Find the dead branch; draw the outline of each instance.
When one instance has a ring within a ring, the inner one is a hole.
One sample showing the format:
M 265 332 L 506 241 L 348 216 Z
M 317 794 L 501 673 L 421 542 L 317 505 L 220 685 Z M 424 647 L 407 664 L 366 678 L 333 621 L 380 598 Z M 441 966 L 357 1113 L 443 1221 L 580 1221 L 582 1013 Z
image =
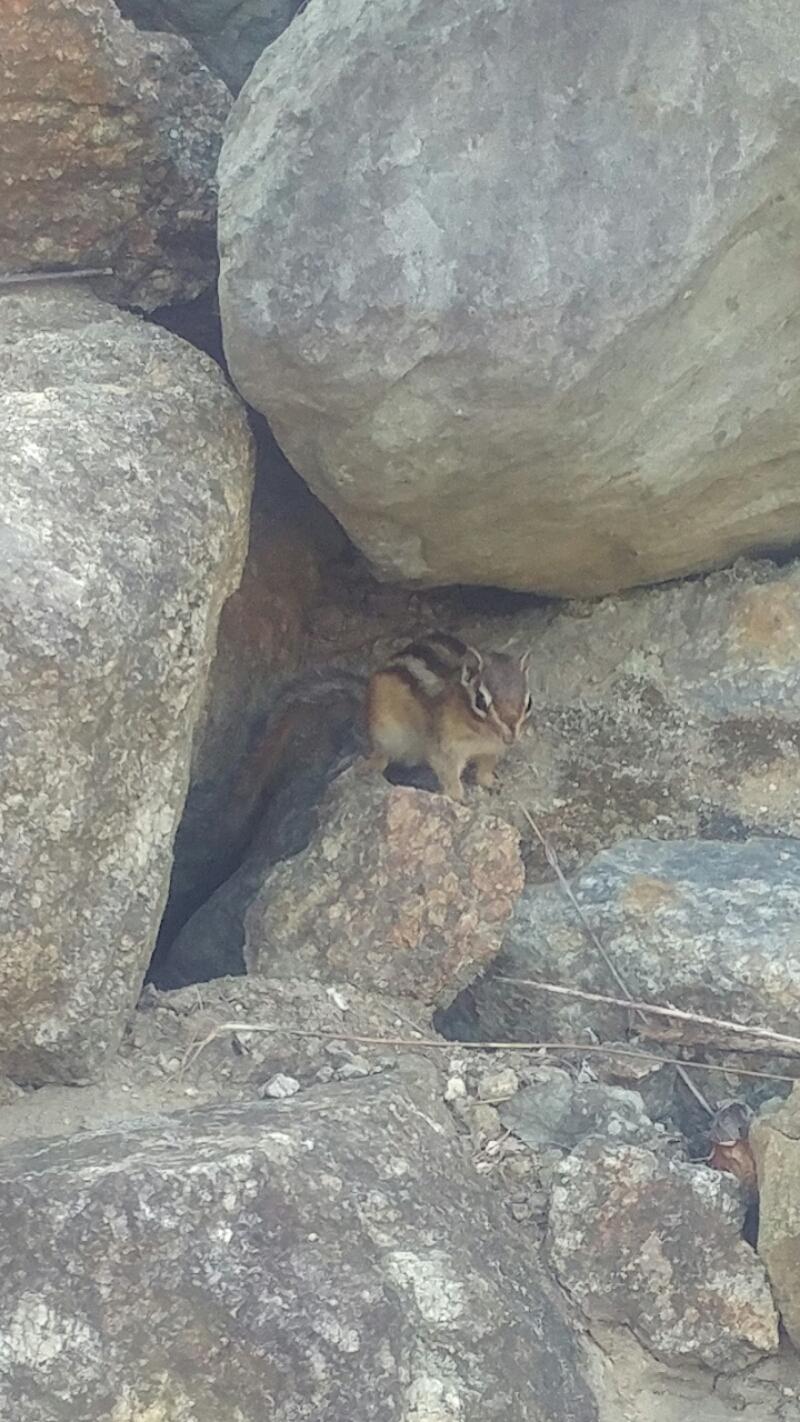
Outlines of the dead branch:
M 113 275 L 113 267 L 103 268 L 85 268 L 69 270 L 36 270 L 25 272 L 0 273 L 0 286 L 4 286 L 34 282 L 43 282 L 63 280 L 71 280 Z
M 643 1014 L 651 1014 L 762 1040 L 771 1045 L 779 1045 L 793 1050 L 782 1054 L 791 1055 L 800 1051 L 800 1038 L 778 1032 L 768 1028 L 747 1025 L 731 1020 L 715 1018 L 670 1006 L 630 1000 L 582 989 L 528 979 L 497 975 L 496 980 L 534 988 L 546 993 L 556 994 L 626 1008 L 632 1008 Z
M 648 1051 L 606 1044 L 548 1041 L 493 1041 L 483 1042 L 422 1038 L 386 1037 L 352 1033 L 335 1028 L 301 1029 L 282 1024 L 235 1022 L 224 1022 L 214 1027 L 201 1042 L 191 1044 L 184 1057 L 184 1068 L 195 1061 L 202 1051 L 215 1040 L 227 1034 L 270 1033 L 305 1039 L 322 1039 L 389 1048 L 419 1049 L 455 1052 L 462 1051 L 499 1051 L 537 1053 L 590 1053 L 652 1061 L 681 1068 L 683 1064 L 679 1059 Z M 795 1083 L 797 1077 L 737 1068 L 737 1075 Z M 711 1072 L 728 1073 L 731 1068 L 717 1064 L 692 1062 L 693 1068 Z

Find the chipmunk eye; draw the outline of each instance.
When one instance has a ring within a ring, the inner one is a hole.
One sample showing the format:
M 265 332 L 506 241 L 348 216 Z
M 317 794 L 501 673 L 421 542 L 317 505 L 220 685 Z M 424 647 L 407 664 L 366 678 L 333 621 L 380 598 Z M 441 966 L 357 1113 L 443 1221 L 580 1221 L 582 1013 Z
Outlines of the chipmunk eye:
M 485 691 L 481 687 L 477 687 L 474 693 L 474 706 L 476 711 L 482 715 L 486 715 L 491 704 L 491 699 Z

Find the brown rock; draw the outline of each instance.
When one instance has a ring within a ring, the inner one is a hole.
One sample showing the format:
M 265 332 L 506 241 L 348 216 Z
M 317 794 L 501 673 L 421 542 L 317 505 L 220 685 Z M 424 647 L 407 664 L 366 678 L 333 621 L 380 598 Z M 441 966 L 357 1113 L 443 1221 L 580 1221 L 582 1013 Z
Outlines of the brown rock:
M 800 1089 L 795 1087 L 790 1097 L 776 1109 L 767 1111 L 751 1125 L 750 1138 L 756 1160 L 760 1194 L 758 1250 L 766 1266 L 786 1330 L 795 1345 L 800 1347 Z
M 657 1356 L 668 1363 L 701 1362 L 716 1369 L 738 1368 L 755 1355 L 777 1351 L 779 1323 L 763 1268 L 753 1250 L 739 1237 L 745 1208 L 738 1188 L 729 1176 L 665 1158 L 635 1144 L 610 1145 L 596 1136 L 577 1148 L 558 1169 L 549 1218 L 549 1249 L 558 1277 L 591 1319 L 625 1325 Z
M 140 35 L 109 0 L 27 0 L 4 6 L 0 74 L 3 123 L 0 132 L 0 181 L 3 193 L 3 219 L 0 231 L 0 272 L 56 266 L 114 268 L 101 289 L 116 300 L 149 309 L 180 296 L 191 297 L 215 279 L 216 163 L 230 98 L 223 83 L 205 70 L 186 41 L 170 35 Z
M 524 882 L 517 835 L 508 824 L 438 795 L 389 785 L 383 779 L 349 772 L 334 785 L 323 808 L 319 832 L 306 852 L 270 871 L 247 916 L 245 957 L 249 970 L 273 976 L 303 976 L 344 980 L 369 989 L 411 996 L 430 1004 L 446 1002 L 497 954 L 506 922 Z

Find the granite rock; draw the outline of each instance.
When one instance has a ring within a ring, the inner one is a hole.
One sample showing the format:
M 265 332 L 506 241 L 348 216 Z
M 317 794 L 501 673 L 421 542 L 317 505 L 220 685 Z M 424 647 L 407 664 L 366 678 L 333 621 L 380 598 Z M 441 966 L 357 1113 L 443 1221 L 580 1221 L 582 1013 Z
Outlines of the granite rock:
M 796 931 L 800 908 L 800 843 L 793 839 L 764 838 L 738 843 L 707 841 L 627 841 L 596 857 L 571 880 L 570 888 L 588 924 L 635 999 L 795 1035 L 800 1008 L 800 945 Z M 612 1042 L 624 1037 L 629 1009 L 541 992 L 509 979 L 538 980 L 620 997 L 619 985 L 583 927 L 574 907 L 557 884 L 528 885 L 517 903 L 495 971 L 472 990 L 481 1037 L 570 1036 L 589 1030 Z M 669 1040 L 719 1044 L 722 1029 L 669 1019 Z M 637 1032 L 658 1037 L 666 1031 L 663 1017 L 636 1021 Z M 758 1045 L 756 1038 L 727 1037 L 728 1046 Z
M 526 1249 L 499 1210 L 495 1195 L 467 1169 L 431 1071 L 412 1065 L 393 1076 L 315 1089 L 284 1101 L 186 1111 L 65 1139 L 12 1144 L 0 1150 L 0 1206 L 4 1223 L 0 1254 L 0 1411 L 17 1422 L 138 1418 L 216 1422 L 235 1413 L 238 1422 L 303 1422 L 373 1422 L 393 1416 L 415 1422 L 573 1422 L 592 1422 L 598 1411 L 583 1376 L 579 1345 L 533 1249 Z
M 0 802 L 0 1070 L 23 1081 L 91 1078 L 118 1043 L 147 968 L 168 888 L 173 839 L 187 789 L 193 731 L 202 707 L 221 606 L 238 581 L 246 548 L 252 469 L 251 439 L 243 409 L 214 363 L 177 339 L 70 286 L 0 296 L 2 519 L 0 528 L 0 736 L 4 769 Z
M 578 1147 L 558 1168 L 551 1201 L 548 1231 L 549 1254 L 561 1282 L 591 1319 L 625 1325 L 657 1356 L 668 1363 L 697 1362 L 717 1370 L 735 1369 L 759 1356 L 778 1350 L 778 1319 L 762 1263 L 740 1236 L 745 1208 L 733 1179 L 705 1168 L 669 1160 L 635 1144 L 612 1145 L 594 1136 Z
M 319 829 L 307 850 L 269 871 L 246 916 L 245 960 L 250 973 L 348 982 L 364 989 L 412 997 L 430 1005 L 445 1003 L 497 955 L 506 922 L 524 882 L 517 833 L 501 820 L 428 792 L 390 785 L 380 776 L 355 771 L 348 771 L 333 784 L 321 808 Z
M 230 97 L 223 83 L 205 69 L 186 41 L 174 35 L 142 35 L 121 17 L 112 0 L 28 0 L 5 7 L 0 64 L 0 90 L 4 119 L 0 136 L 0 179 L 3 191 L 3 221 L 0 230 L 0 273 L 44 268 L 112 268 L 112 275 L 97 282 L 97 290 L 119 302 L 147 309 L 199 293 L 216 278 L 216 166 Z
M 307 5 L 259 60 L 233 108 L 220 163 L 221 306 L 230 371 L 246 399 L 266 415 L 290 460 L 385 578 L 432 585 L 464 583 L 590 596 L 722 565 L 744 551 L 793 545 L 799 538 L 800 357 L 791 314 L 800 298 L 796 112 L 800 81 L 794 14 L 768 0 L 684 0 L 679 17 L 657 0 L 572 0 L 569 6 L 498 0 L 344 0 Z
M 796 1086 L 789 1099 L 761 1115 L 751 1126 L 749 1139 L 755 1155 L 759 1186 L 759 1218 L 758 1251 L 765 1264 L 786 1331 L 796 1347 L 800 1345 L 800 1092 Z

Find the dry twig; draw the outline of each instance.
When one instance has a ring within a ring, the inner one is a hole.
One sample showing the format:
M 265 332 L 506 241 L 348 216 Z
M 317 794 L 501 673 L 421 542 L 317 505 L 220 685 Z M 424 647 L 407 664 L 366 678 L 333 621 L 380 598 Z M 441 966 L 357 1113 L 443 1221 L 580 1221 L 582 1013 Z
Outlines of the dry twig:
M 546 993 L 562 995 L 627 1008 L 633 1008 L 644 1014 L 650 1014 L 757 1038 L 770 1045 L 793 1049 L 779 1054 L 790 1055 L 800 1051 L 800 1038 L 774 1031 L 768 1028 L 749 1026 L 732 1020 L 720 1019 L 672 1007 L 611 996 L 587 990 L 522 978 L 499 976 L 496 980 L 534 988 Z
M 0 286 L 52 281 L 82 279 L 92 277 L 108 276 L 113 274 L 113 267 L 103 268 L 85 268 L 69 270 L 36 270 L 25 272 L 0 273 Z
M 300 1029 L 277 1023 L 224 1022 L 219 1024 L 201 1041 L 190 1046 L 185 1054 L 183 1066 L 188 1066 L 215 1040 L 226 1034 L 273 1033 L 304 1039 L 322 1039 L 382 1047 L 447 1051 L 500 1051 L 538 1053 L 592 1053 L 643 1060 L 682 1067 L 682 1061 L 658 1053 L 606 1044 L 550 1041 L 493 1041 L 483 1042 L 422 1038 L 385 1037 L 351 1033 L 336 1028 Z M 797 1077 L 737 1068 L 737 1074 L 766 1080 L 795 1082 Z M 730 1068 L 710 1063 L 692 1063 L 698 1069 L 711 1072 L 727 1073 Z

